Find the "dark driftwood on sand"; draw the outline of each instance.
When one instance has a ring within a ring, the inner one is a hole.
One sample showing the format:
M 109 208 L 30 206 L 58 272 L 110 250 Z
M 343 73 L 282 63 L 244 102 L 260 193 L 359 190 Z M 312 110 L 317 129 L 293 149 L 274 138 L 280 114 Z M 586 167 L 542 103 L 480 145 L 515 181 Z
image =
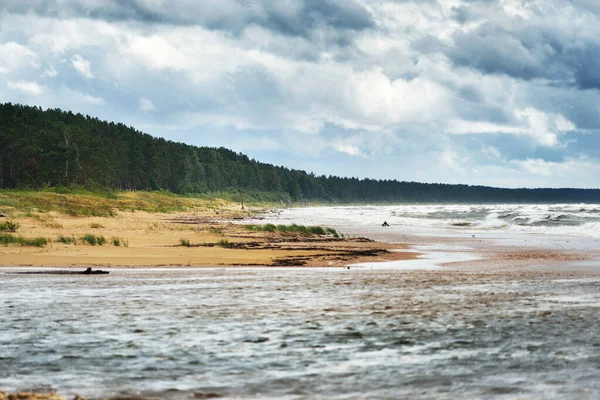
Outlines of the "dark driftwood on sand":
M 48 275 L 46 274 L 53 275 L 90 275 L 109 274 L 109 271 L 97 270 L 93 270 L 90 268 L 88 268 L 84 271 L 57 270 L 34 271 L 16 272 L 11 272 L 14 274 L 41 274 Z

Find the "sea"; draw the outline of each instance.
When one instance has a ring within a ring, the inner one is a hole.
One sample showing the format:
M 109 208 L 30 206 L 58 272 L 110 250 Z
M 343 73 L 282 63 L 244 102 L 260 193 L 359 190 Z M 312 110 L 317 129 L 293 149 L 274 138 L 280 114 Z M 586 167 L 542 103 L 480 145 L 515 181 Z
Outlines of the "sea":
M 256 222 L 331 226 L 349 237 L 362 236 L 394 243 L 411 243 L 424 253 L 419 260 L 325 268 L 112 269 L 110 275 L 88 276 L 14 274 L 23 270 L 7 266 L 0 271 L 0 391 L 55 391 L 69 399 L 77 393 L 89 399 L 205 399 L 210 398 L 299 399 L 600 399 L 600 262 L 596 262 L 599 236 L 600 205 L 575 205 L 412 205 L 297 208 L 267 212 Z M 532 268 L 492 268 L 473 254 L 484 248 L 508 245 L 518 248 L 563 248 L 586 255 L 585 261 L 542 265 Z M 470 260 L 470 269 L 459 268 L 464 260 Z

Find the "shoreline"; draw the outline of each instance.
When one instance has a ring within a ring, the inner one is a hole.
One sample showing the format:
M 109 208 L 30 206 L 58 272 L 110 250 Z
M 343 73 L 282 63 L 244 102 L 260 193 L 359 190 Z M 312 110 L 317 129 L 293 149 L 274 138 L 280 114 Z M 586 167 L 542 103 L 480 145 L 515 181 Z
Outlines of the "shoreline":
M 414 260 L 419 254 L 413 251 L 393 252 L 397 249 L 407 250 L 407 245 L 378 242 L 363 237 L 339 238 L 337 233 L 324 235 L 292 232 L 279 232 L 253 231 L 230 221 L 240 222 L 240 210 L 229 204 L 217 210 L 211 209 L 171 213 L 152 213 L 144 211 L 120 212 L 111 217 L 76 217 L 57 212 L 37 213 L 15 217 L 19 214 L 15 212 L 6 219 L 17 222 L 18 230 L 12 234 L 27 238 L 42 237 L 49 239 L 48 244 L 42 247 L 27 247 L 12 245 L 0 246 L 1 269 L 12 268 L 51 268 L 73 269 L 90 267 L 107 269 L 122 268 L 204 268 L 285 267 L 336 268 L 360 262 Z M 91 245 L 83 241 L 89 235 L 104 241 L 101 245 Z M 245 209 L 245 217 L 267 211 L 262 209 Z
M 196 208 L 187 212 L 155 213 L 144 211 L 120 211 L 109 217 L 71 216 L 60 212 L 28 213 L 24 217 L 14 210 L 7 220 L 14 220 L 20 227 L 15 234 L 30 237 L 37 235 L 52 239 L 48 245 L 40 248 L 34 247 L 0 246 L 1 270 L 11 268 L 84 269 L 88 267 L 106 269 L 137 269 L 160 268 L 168 269 L 295 268 L 340 268 L 344 267 L 388 269 L 458 269 L 465 270 L 530 268 L 538 269 L 555 265 L 594 261 L 600 259 L 600 248 L 595 239 L 553 235 L 493 233 L 471 234 L 467 231 L 434 229 L 406 226 L 380 227 L 378 223 L 356 224 L 327 213 L 305 216 L 306 208 L 277 210 L 252 208 L 241 209 L 236 205 L 222 203 L 219 208 Z M 350 233 L 351 237 L 323 236 L 297 233 L 247 230 L 244 224 L 289 224 L 295 223 L 337 228 L 340 233 Z M 76 242 L 85 235 L 99 235 L 109 242 L 98 246 L 57 243 L 55 238 L 64 237 L 71 238 Z M 118 238 L 119 246 L 109 243 Z

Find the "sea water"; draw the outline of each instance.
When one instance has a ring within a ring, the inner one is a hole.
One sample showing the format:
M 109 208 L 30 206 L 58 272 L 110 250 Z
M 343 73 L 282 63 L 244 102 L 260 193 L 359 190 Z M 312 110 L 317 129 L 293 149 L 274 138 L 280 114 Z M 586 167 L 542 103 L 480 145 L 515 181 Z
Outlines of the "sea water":
M 301 223 L 305 225 L 313 223 L 319 224 L 328 223 L 342 227 L 361 227 L 380 226 L 385 220 L 393 227 L 402 227 L 404 232 L 422 232 L 427 234 L 443 232 L 447 234 L 462 233 L 508 232 L 533 234 L 570 235 L 600 238 L 600 205 L 592 204 L 560 204 L 556 205 L 524 204 L 509 204 L 475 205 L 463 204 L 465 205 L 413 205 L 312 207 L 284 210 L 275 215 L 267 215 L 267 220 Z
M 590 261 L 585 274 L 550 268 L 542 271 L 506 270 L 487 272 L 483 262 L 479 271 L 440 268 L 441 259 L 434 257 L 414 268 L 372 268 L 364 267 L 317 269 L 116 269 L 109 275 L 32 275 L 8 274 L 17 270 L 3 269 L 0 275 L 0 388 L 6 391 L 29 390 L 45 391 L 56 390 L 67 397 L 77 393 L 92 399 L 138 397 L 162 399 L 225 398 L 355 399 L 368 398 L 596 399 L 600 397 L 600 274 L 595 261 Z M 431 217 L 433 208 L 421 206 L 418 220 L 444 226 L 423 227 L 420 222 L 411 223 L 405 207 L 324 208 L 288 210 L 262 222 L 326 224 L 354 233 L 401 242 L 405 231 L 429 229 L 434 234 L 463 235 L 466 228 L 479 235 L 489 228 L 477 225 L 498 209 L 489 206 L 472 220 L 474 227 L 448 225 L 448 220 L 469 221 L 467 216 Z M 562 230 L 572 243 L 582 239 L 594 246 L 594 235 L 580 236 Z M 431 249 L 454 254 L 460 247 L 436 244 Z M 379 224 L 385 219 L 392 225 L 388 231 Z M 517 232 L 526 237 L 537 233 Z M 464 206 L 446 206 L 452 211 Z
M 267 214 L 252 223 L 320 225 L 336 228 L 342 233 L 354 236 L 364 236 L 381 241 L 405 243 L 415 237 L 443 238 L 457 245 L 457 239 L 471 241 L 466 246 L 477 247 L 483 240 L 485 245 L 503 245 L 551 248 L 557 250 L 572 250 L 594 252 L 600 252 L 600 205 L 592 204 L 540 205 L 530 204 L 466 205 L 417 205 L 310 207 L 283 210 L 276 213 Z M 388 222 L 389 227 L 381 227 L 384 221 Z M 421 239 L 411 242 L 420 243 Z
M 0 387 L 4 390 L 57 390 L 64 395 L 80 394 L 92 399 L 116 396 L 185 399 L 210 397 L 237 398 L 413 398 L 475 398 L 592 399 L 600 397 L 600 318 L 600 276 L 572 279 L 548 276 L 521 277 L 507 274 L 482 277 L 472 274 L 339 268 L 326 270 L 295 269 L 285 270 L 115 270 L 106 276 L 0 275 Z

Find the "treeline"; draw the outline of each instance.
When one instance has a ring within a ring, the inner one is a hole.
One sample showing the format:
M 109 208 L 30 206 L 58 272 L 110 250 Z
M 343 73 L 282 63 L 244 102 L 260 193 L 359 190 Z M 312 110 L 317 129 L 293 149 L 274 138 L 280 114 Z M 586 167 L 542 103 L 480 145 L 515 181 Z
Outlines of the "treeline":
M 262 163 L 224 148 L 197 147 L 154 137 L 119 123 L 101 121 L 97 118 L 65 111 L 5 103 L 0 105 L 0 188 L 28 188 L 37 189 L 75 185 L 126 190 L 166 190 L 181 194 L 199 194 L 215 192 L 245 193 L 249 195 L 260 193 L 268 194 L 270 199 L 277 198 L 284 200 L 318 200 L 348 202 L 538 202 L 600 202 L 600 190 L 574 189 L 504 189 L 480 186 L 437 184 L 320 176 L 305 172 Z

